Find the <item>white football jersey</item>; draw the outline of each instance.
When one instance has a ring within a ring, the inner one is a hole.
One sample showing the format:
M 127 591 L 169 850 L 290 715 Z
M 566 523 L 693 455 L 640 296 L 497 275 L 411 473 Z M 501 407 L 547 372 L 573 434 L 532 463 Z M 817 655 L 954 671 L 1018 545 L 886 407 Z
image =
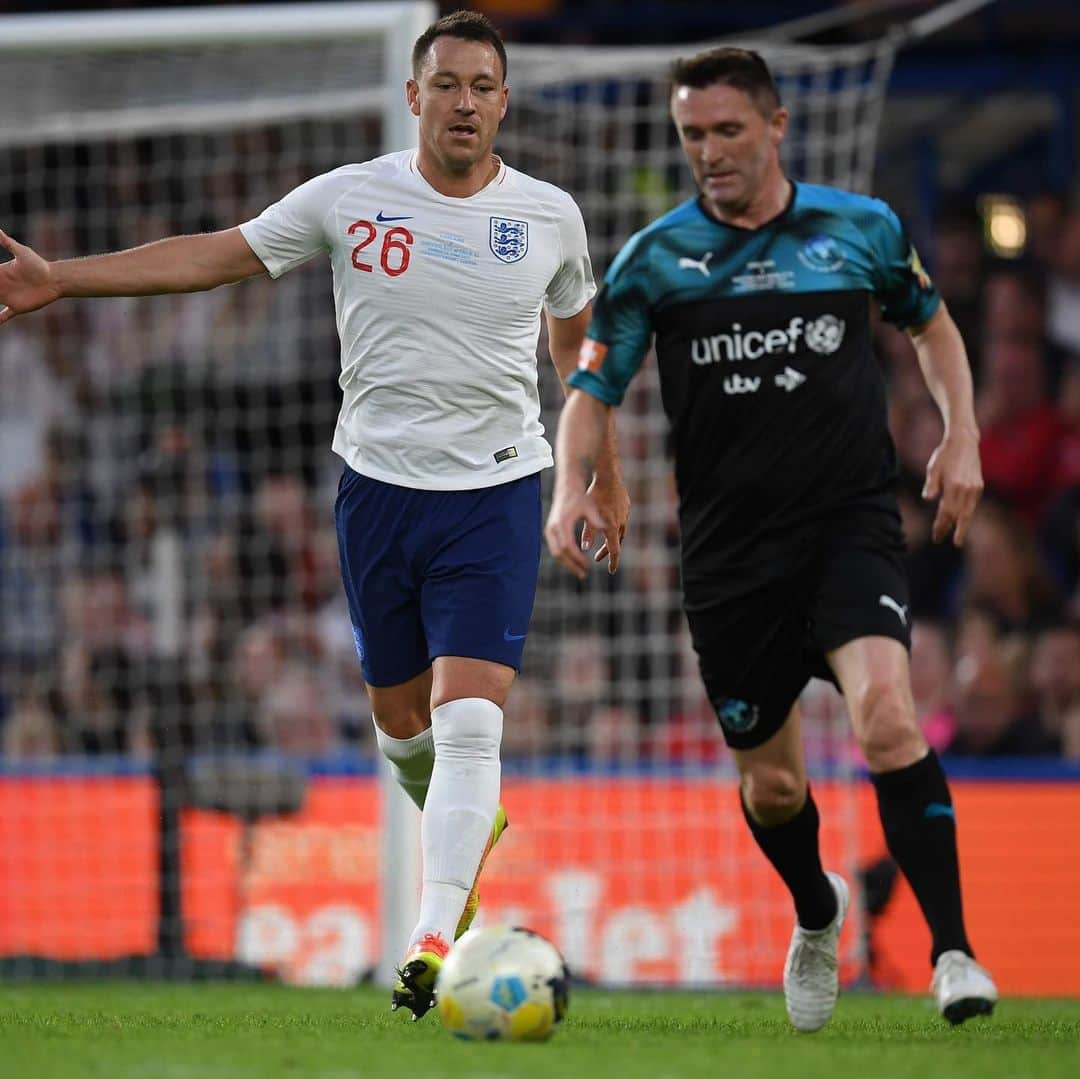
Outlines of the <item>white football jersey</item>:
M 341 168 L 308 181 L 240 228 L 251 248 L 275 278 L 322 252 L 330 253 L 341 354 L 343 401 L 332 447 L 357 473 L 420 490 L 463 490 L 490 486 L 528 475 L 553 464 L 539 417 L 536 352 L 542 308 L 561 319 L 580 313 L 596 292 L 581 214 L 569 194 L 501 164 L 496 178 L 468 199 L 437 193 L 419 173 L 414 149 Z

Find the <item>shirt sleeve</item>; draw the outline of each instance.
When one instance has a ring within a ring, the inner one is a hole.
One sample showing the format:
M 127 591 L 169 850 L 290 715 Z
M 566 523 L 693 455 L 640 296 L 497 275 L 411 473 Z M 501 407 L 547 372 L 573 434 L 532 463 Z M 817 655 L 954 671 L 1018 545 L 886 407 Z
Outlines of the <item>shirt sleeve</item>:
M 648 277 L 643 246 L 636 237 L 627 243 L 610 267 L 594 304 L 591 322 L 581 352 L 577 370 L 571 374 L 568 383 L 611 405 L 620 405 L 633 377 L 640 368 L 650 346 L 652 335 L 651 306 L 647 287 Z
M 329 243 L 325 233 L 324 222 L 333 202 L 328 175 L 323 175 L 307 181 L 267 208 L 257 217 L 240 225 L 240 231 L 258 258 L 262 261 L 271 277 L 275 279 L 320 253 L 329 251 Z
M 545 307 L 554 318 L 570 318 L 582 311 L 597 292 L 588 250 L 586 231 L 581 213 L 575 202 L 567 196 L 567 209 L 558 216 L 559 238 L 562 260 L 546 291 Z
M 882 315 L 888 321 L 902 328 L 920 326 L 928 322 L 940 305 L 940 295 L 922 264 L 917 251 L 898 217 L 888 206 L 883 206 L 884 211 L 876 220 L 874 240 L 875 266 L 875 293 L 882 306 Z

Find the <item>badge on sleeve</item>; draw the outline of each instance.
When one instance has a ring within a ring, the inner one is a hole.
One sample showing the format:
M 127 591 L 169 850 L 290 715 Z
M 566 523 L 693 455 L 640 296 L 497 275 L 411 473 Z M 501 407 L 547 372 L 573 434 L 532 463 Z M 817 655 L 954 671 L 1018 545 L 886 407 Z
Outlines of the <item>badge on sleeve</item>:
M 921 260 L 915 247 L 911 245 L 909 250 L 908 263 L 910 270 L 917 280 L 921 289 L 925 291 L 930 289 L 932 283 L 930 278 L 923 266 Z

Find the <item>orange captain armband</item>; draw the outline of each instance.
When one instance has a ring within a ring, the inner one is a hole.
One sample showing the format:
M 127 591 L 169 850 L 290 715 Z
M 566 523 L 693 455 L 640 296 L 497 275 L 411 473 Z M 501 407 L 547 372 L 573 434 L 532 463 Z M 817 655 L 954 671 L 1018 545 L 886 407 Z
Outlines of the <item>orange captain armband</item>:
M 579 370 L 594 372 L 600 368 L 608 351 L 608 345 L 590 338 L 585 338 L 581 347 L 577 366 Z

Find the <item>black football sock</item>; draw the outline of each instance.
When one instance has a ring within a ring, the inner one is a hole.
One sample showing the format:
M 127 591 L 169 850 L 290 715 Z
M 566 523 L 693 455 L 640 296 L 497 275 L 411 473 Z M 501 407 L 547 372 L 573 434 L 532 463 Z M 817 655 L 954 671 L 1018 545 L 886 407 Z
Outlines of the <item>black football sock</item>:
M 759 847 L 780 875 L 792 896 L 800 926 L 811 931 L 826 928 L 837 914 L 837 897 L 822 867 L 818 842 L 819 816 L 809 788 L 804 805 L 793 818 L 775 827 L 768 827 L 754 820 L 743 801 L 744 816 Z
M 901 769 L 870 775 L 877 794 L 880 817 L 889 850 L 912 887 L 932 934 L 931 964 L 935 963 L 941 953 L 954 949 L 973 955 L 964 926 L 957 850 L 955 817 L 946 777 L 936 754 L 931 750 L 923 759 Z

